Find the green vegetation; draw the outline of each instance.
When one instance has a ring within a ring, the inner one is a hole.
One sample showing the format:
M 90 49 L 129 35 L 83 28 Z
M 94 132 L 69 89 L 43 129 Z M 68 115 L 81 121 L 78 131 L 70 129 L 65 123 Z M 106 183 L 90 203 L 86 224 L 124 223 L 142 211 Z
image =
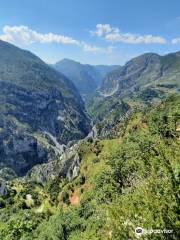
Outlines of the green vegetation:
M 111 97 L 104 99 L 103 97 L 99 96 L 93 96 L 86 100 L 86 106 L 91 117 L 97 122 L 99 122 L 105 119 L 111 120 L 109 119 L 115 118 L 117 119 L 124 115 L 129 109 L 130 108 L 129 105 L 122 100 L 118 100 L 116 99 L 117 98 Z
M 120 101 L 126 99 L 126 102 L 129 106 L 129 100 L 130 102 L 134 101 L 138 105 L 149 105 L 154 102 L 161 101 L 165 97 L 171 94 L 179 93 L 180 85 L 180 77 L 179 73 L 180 61 L 180 56 L 178 52 L 177 53 L 173 53 L 162 56 L 152 53 L 147 53 L 132 59 L 123 66 L 118 68 L 111 72 L 107 74 L 103 81 L 101 86 L 95 94 L 86 99 L 86 106 L 88 112 L 95 122 L 104 120 L 113 112 L 119 111 Z
M 90 120 L 86 114 L 83 102 L 78 92 L 72 82 L 49 66 L 38 57 L 28 51 L 23 50 L 9 43 L 0 40 L 0 177 L 9 180 L 17 176 L 23 176 L 35 165 L 52 160 L 58 155 L 58 149 L 52 138 L 60 144 L 67 144 L 69 141 L 78 140 L 86 136 L 90 129 Z
M 71 181 L 61 178 L 59 178 L 49 181 L 46 186 L 42 186 L 30 181 L 26 182 L 22 179 L 10 181 L 8 188 L 8 195 L 0 200 L 0 239 L 7 240 L 29 240 L 33 239 L 44 240 L 99 240 L 140 239 L 135 233 L 135 228 L 139 226 L 147 230 L 156 229 L 162 229 L 174 230 L 171 234 L 153 234 L 142 235 L 141 239 L 161 240 L 168 239 L 178 239 L 178 230 L 180 226 L 180 222 L 178 218 L 179 206 L 179 195 L 180 171 L 179 158 L 180 108 L 180 97 L 175 95 L 168 98 L 161 103 L 134 113 L 127 120 L 117 124 L 116 129 L 120 132 L 113 139 L 95 140 L 84 140 L 79 147 L 78 152 L 81 159 L 80 173 L 77 178 Z

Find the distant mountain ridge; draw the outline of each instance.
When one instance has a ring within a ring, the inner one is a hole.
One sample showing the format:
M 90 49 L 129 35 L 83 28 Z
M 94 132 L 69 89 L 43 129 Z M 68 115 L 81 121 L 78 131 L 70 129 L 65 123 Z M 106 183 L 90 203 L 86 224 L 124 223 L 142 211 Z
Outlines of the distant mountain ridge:
M 100 86 L 102 81 L 106 74 L 113 70 L 117 68 L 119 66 L 114 65 L 110 66 L 102 65 L 98 65 L 82 64 L 76 61 L 69 59 L 64 59 L 51 66 L 53 66 L 57 71 L 58 71 L 62 73 L 71 80 L 82 95 L 85 95 L 90 94 L 94 92 L 96 88 Z
M 180 69 L 179 71 L 180 63 L 180 54 L 178 51 L 177 53 L 173 53 L 163 56 L 153 53 L 147 53 L 133 59 L 126 63 L 124 66 L 109 73 L 104 80 L 99 90 L 103 94 L 112 95 L 118 92 L 121 95 L 124 91 L 140 87 L 141 88 L 147 87 L 154 86 L 158 84 L 168 84 L 170 82 L 178 86 L 180 82 Z
M 146 104 L 155 101 L 159 100 L 166 95 L 175 93 L 180 91 L 180 52 L 175 53 L 171 53 L 164 56 L 159 55 L 154 53 L 147 53 L 137 57 L 129 61 L 123 66 L 116 69 L 107 74 L 102 83 L 100 87 L 92 97 L 88 99 L 87 106 L 88 111 L 90 115 L 98 121 L 102 119 L 113 112 L 113 116 L 118 110 L 121 100 L 125 99 L 130 105 L 134 105 L 134 103 Z

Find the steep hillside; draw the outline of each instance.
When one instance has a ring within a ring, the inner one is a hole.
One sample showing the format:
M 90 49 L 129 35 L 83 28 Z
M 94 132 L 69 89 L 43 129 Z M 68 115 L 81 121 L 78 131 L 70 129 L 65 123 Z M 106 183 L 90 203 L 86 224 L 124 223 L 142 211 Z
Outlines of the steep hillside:
M 7 167 L 14 170 L 16 174 L 20 175 L 25 174 L 34 164 L 45 162 L 49 160 L 49 155 L 53 155 L 46 148 L 47 144 L 43 144 L 39 140 L 38 136 L 40 135 L 44 138 L 44 142 L 51 142 L 55 146 L 55 141 L 61 144 L 65 144 L 70 141 L 79 139 L 85 137 L 90 130 L 89 120 L 86 115 L 81 97 L 72 83 L 61 74 L 57 72 L 47 65 L 40 59 L 30 52 L 20 49 L 6 42 L 0 41 L 0 170 Z
M 102 120 L 103 116 L 101 113 L 98 113 L 98 109 L 104 109 L 104 114 L 108 113 L 112 110 L 114 105 L 118 105 L 115 103 L 125 98 L 131 104 L 133 101 L 140 105 L 149 103 L 153 101 L 156 101 L 168 94 L 174 93 L 179 91 L 180 87 L 180 56 L 179 52 L 162 56 L 152 53 L 148 53 L 135 58 L 128 62 L 123 66 L 109 73 L 105 78 L 101 86 L 96 93 L 88 100 L 87 104 L 87 108 L 91 116 L 93 116 L 95 120 Z
M 162 240 L 169 239 L 178 240 L 179 221 L 178 217 L 179 207 L 178 187 L 179 183 L 179 166 L 180 100 L 180 96 L 174 95 L 156 105 L 135 113 L 120 122 L 116 127 L 116 133 L 113 139 L 95 140 L 90 138 L 81 142 L 77 150 L 80 161 L 79 175 L 75 178 L 70 180 L 60 177 L 50 178 L 45 187 L 32 181 L 15 180 L 5 185 L 1 184 L 1 190 L 4 194 L 0 201 L 0 229 L 2 240 L 37 239 L 53 239 L 72 240 L 99 240 L 139 239 L 139 235 L 135 231 L 136 227 L 141 227 L 145 230 L 140 239 L 154 240 L 158 239 Z M 152 229 L 157 229 L 161 232 L 152 233 Z
M 103 95 L 108 96 L 118 93 L 120 96 L 129 92 L 135 91 L 139 88 L 152 87 L 160 86 L 158 87 L 172 88 L 179 87 L 180 82 L 179 80 L 180 74 L 179 70 L 180 62 L 180 56 L 179 52 L 170 54 L 164 56 L 160 56 L 156 54 L 152 53 L 148 53 L 140 56 L 131 60 L 124 66 L 110 73 L 103 82 L 99 92 Z M 171 83 L 171 86 L 167 85 Z
M 90 94 L 94 92 L 97 87 L 101 85 L 102 80 L 108 72 L 109 72 L 113 70 L 118 67 L 116 66 L 109 66 L 99 65 L 95 66 L 87 64 L 82 64 L 78 62 L 68 59 L 64 59 L 53 65 L 55 69 L 62 73 L 70 79 L 71 79 L 81 94 L 84 95 Z

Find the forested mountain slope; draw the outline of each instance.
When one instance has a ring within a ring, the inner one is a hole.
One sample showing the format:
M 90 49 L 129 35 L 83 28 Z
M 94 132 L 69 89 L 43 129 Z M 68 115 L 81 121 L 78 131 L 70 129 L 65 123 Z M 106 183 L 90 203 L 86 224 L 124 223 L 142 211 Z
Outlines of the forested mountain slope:
M 59 144 L 65 144 L 70 141 L 79 139 L 85 137 L 88 133 L 90 129 L 90 120 L 86 115 L 83 102 L 72 82 L 46 64 L 40 59 L 33 54 L 29 52 L 16 47 L 6 42 L 0 41 L 0 170 L 8 168 L 10 172 L 14 171 L 14 174 L 23 175 L 34 165 L 38 163 L 46 162 L 52 157 L 53 145 L 53 137 Z M 47 149 L 47 145 L 50 146 L 51 152 Z
M 178 194 L 179 178 L 180 174 L 179 169 L 180 105 L 180 99 L 179 95 L 173 95 L 159 103 L 135 112 L 120 121 L 116 126 L 116 131 L 111 133 L 111 138 L 100 140 L 91 138 L 81 141 L 77 151 L 80 160 L 80 167 L 78 176 L 70 180 L 61 177 L 51 178 L 44 187 L 42 185 L 30 180 L 28 182 L 22 179 L 12 181 L 7 184 L 6 188 L 6 192 L 0 202 L 1 206 L 0 213 L 0 229 L 2 240 L 37 239 L 60 239 L 77 240 L 81 239 L 86 240 L 92 240 L 111 239 L 115 240 L 124 239 L 139 239 L 139 237 L 135 232 L 135 227 L 141 227 L 146 230 L 157 229 L 161 229 L 172 230 L 168 233 L 154 233 L 142 235 L 140 239 L 171 239 L 178 240 L 178 235 L 179 221 L 178 217 L 179 207 L 179 198 Z
M 178 52 L 162 56 L 152 53 L 147 53 L 133 59 L 128 62 L 123 66 L 109 73 L 105 78 L 100 88 L 87 102 L 87 108 L 90 114 L 94 119 L 96 121 L 103 120 L 106 114 L 114 110 L 118 110 L 119 103 L 122 99 L 127 101 L 130 105 L 136 102 L 141 105 L 148 104 L 152 102 L 157 102 L 165 96 L 172 93 L 179 92 L 180 88 L 180 53 Z

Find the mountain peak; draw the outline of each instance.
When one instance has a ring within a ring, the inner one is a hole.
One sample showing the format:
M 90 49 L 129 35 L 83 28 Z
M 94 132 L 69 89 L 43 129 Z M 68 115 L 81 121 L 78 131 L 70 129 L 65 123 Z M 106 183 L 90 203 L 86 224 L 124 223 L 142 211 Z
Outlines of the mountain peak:
M 81 64 L 81 63 L 75 60 L 67 58 L 65 58 L 61 59 L 61 60 L 56 62 L 55 65 L 62 64 L 69 64 L 67 63 L 71 64 L 70 63 L 74 64 L 72 63 L 77 64 Z
M 76 87 L 83 96 L 88 94 L 92 94 L 96 89 L 96 88 L 100 86 L 102 80 L 106 74 L 116 68 L 117 68 L 117 66 L 95 65 L 85 64 L 81 64 L 81 63 L 71 59 L 64 58 L 56 63 L 53 67 L 58 71 L 62 73 L 70 79 L 74 83 Z
M 175 73 L 173 72 L 178 70 L 177 66 L 180 66 L 180 52 L 174 53 L 169 54 L 164 56 L 161 56 L 155 53 L 146 53 L 137 57 L 136 57 L 129 61 L 122 67 L 113 72 L 109 73 L 104 80 L 102 85 L 100 89 L 101 94 L 105 96 L 109 96 L 114 94 L 118 92 L 121 96 L 127 92 L 131 91 L 132 93 L 134 88 L 137 88 L 153 84 L 158 81 L 167 82 L 166 74 L 167 76 L 171 75 L 171 80 L 176 83 L 179 77 L 180 73 L 173 74 Z

